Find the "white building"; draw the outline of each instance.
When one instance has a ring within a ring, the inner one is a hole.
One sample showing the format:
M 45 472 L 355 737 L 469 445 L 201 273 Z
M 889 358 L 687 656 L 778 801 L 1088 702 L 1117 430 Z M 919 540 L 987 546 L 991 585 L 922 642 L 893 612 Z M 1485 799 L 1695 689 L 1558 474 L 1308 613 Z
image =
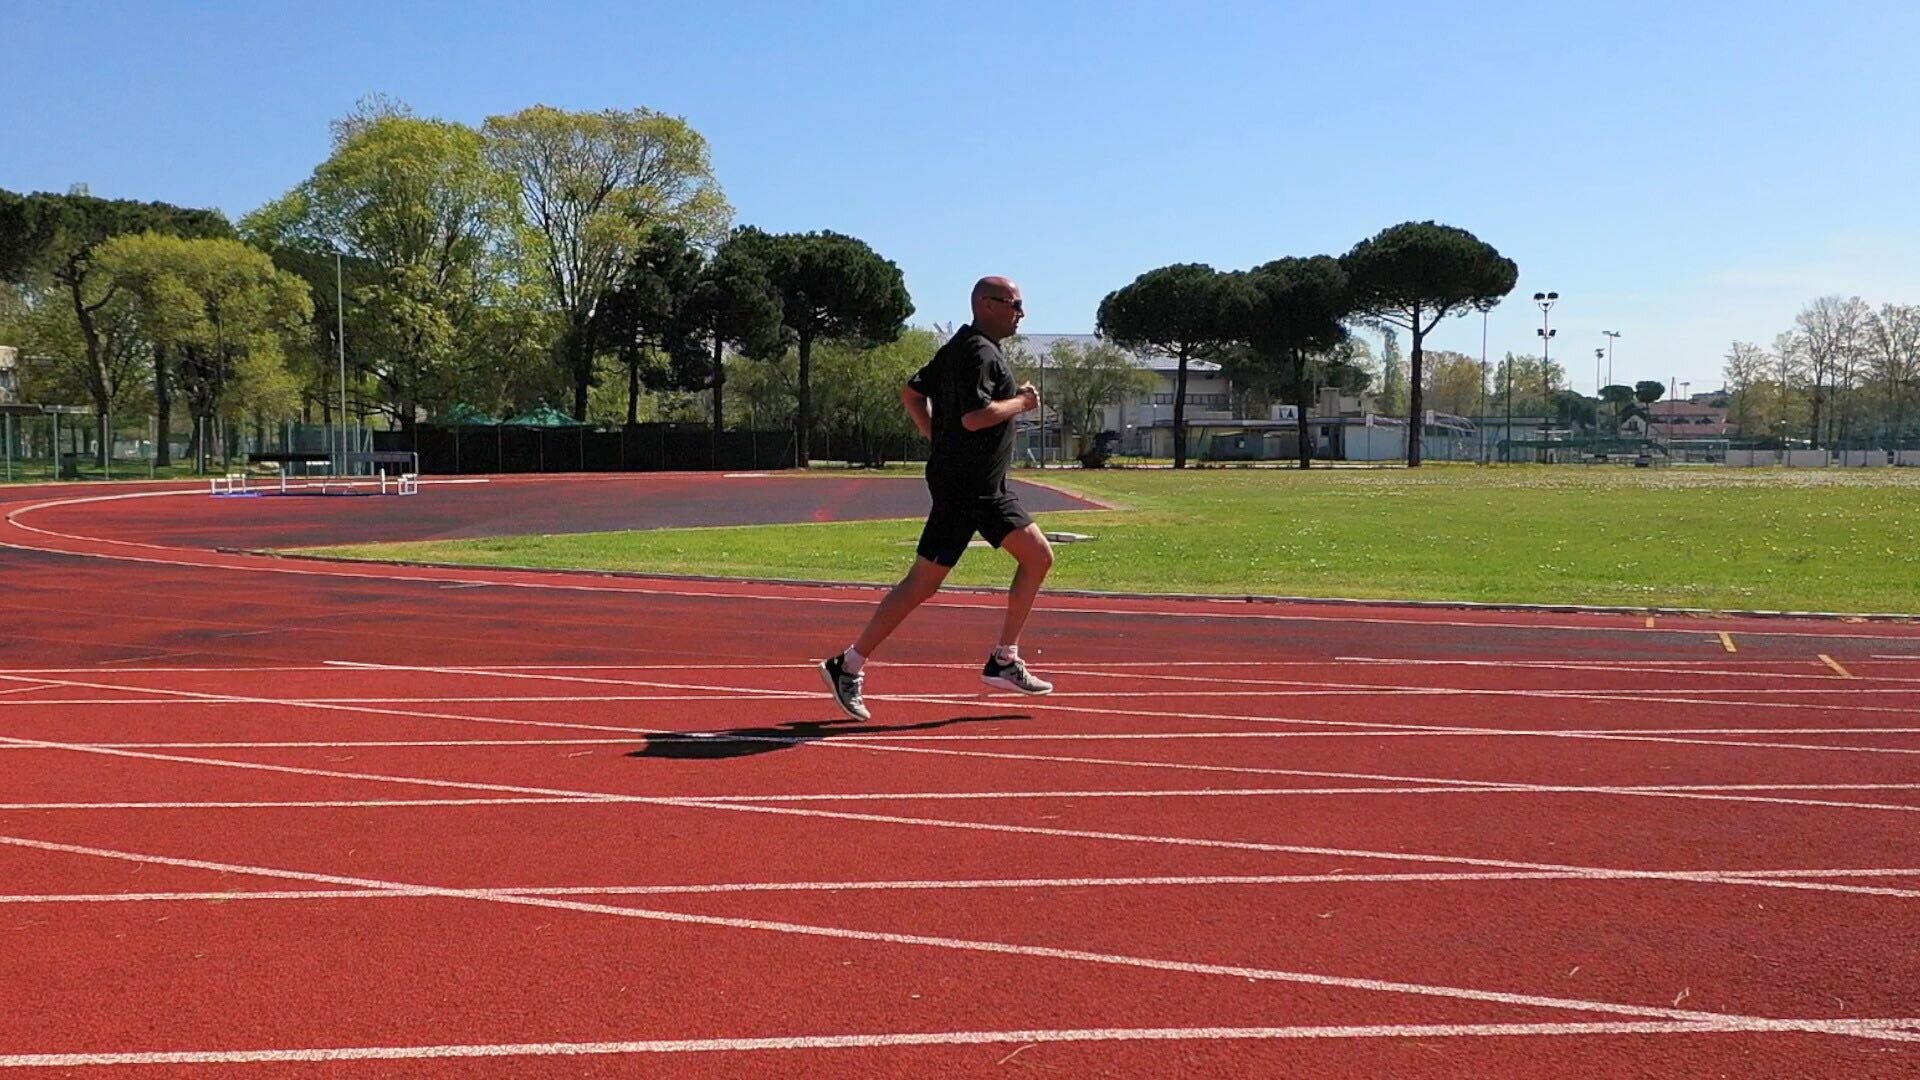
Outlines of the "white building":
M 10 346 L 0 346 L 0 404 L 12 404 L 19 402 L 18 352 L 17 348 Z
M 1159 457 L 1173 457 L 1173 420 L 1179 361 L 1168 356 L 1122 350 L 1136 365 L 1155 374 L 1154 388 L 1136 398 L 1102 409 L 1098 429 L 1119 435 L 1118 452 Z M 1197 359 L 1188 362 L 1185 419 L 1194 440 L 1193 429 L 1236 422 L 1245 419 L 1236 416 L 1232 400 L 1233 388 L 1217 363 Z M 1094 334 L 1066 334 L 1062 335 L 1022 335 L 1018 342 L 1042 368 L 1036 381 L 1044 399 L 1046 395 L 1045 363 L 1053 343 L 1064 340 L 1087 346 L 1100 342 Z M 1058 431 L 1052 431 L 1047 438 L 1051 453 L 1059 453 Z M 1290 422 L 1293 414 L 1288 406 L 1284 417 Z
M 1234 388 L 1218 363 L 1196 360 L 1188 363 L 1185 417 L 1189 458 L 1221 460 L 1293 460 L 1298 454 L 1297 407 L 1292 404 L 1273 404 L 1260 416 L 1241 415 L 1234 407 Z M 1350 395 L 1324 386 L 1309 413 L 1308 437 L 1313 441 L 1313 456 L 1319 460 L 1390 461 L 1406 457 L 1407 419 L 1378 415 L 1371 394 Z M 1169 356 L 1123 350 L 1135 364 L 1155 375 L 1153 388 L 1135 399 L 1102 409 L 1100 430 L 1117 433 L 1119 453 L 1164 458 L 1173 457 L 1173 412 L 1179 364 Z M 1423 456 L 1432 459 L 1476 460 L 1480 457 L 1479 436 L 1468 419 L 1429 411 L 1423 439 Z M 1053 344 L 1065 340 L 1088 346 L 1100 341 L 1095 334 L 1023 335 L 1018 342 L 1042 367 L 1036 382 L 1046 398 L 1044 361 Z M 1050 461 L 1067 458 L 1056 419 L 1044 434 L 1046 455 Z M 1022 453 L 1040 457 L 1043 433 L 1036 423 L 1028 425 L 1022 437 Z

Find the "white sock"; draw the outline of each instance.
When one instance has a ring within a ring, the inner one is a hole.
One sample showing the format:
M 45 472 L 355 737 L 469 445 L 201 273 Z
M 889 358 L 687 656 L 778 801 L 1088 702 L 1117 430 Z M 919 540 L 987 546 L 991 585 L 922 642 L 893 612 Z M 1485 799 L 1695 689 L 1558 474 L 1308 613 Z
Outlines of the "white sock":
M 993 657 L 1000 663 L 1010 663 L 1018 658 L 1018 645 L 1012 646 L 997 646 L 993 652 Z
M 845 670 L 850 674 L 859 674 L 864 664 L 866 658 L 859 653 L 855 648 L 849 646 L 842 655 Z

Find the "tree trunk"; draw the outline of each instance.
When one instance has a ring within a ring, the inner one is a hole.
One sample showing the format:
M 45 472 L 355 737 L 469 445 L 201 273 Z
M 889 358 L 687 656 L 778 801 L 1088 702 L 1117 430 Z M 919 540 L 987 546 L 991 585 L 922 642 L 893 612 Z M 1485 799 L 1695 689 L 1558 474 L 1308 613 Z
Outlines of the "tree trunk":
M 719 439 L 724 430 L 723 394 L 726 377 L 723 364 L 724 341 L 716 335 L 714 343 L 712 385 L 712 426 L 713 438 L 716 454 Z
M 593 341 L 589 326 L 582 324 L 571 327 L 566 337 L 566 359 L 574 384 L 573 416 L 577 420 L 583 422 L 587 419 L 589 390 L 591 385 L 593 369 Z
M 1424 430 L 1423 345 L 1424 333 L 1421 327 L 1421 308 L 1416 304 L 1412 310 L 1411 331 L 1411 346 L 1409 356 L 1409 412 L 1407 454 L 1407 463 L 1410 468 L 1420 467 L 1422 460 L 1422 446 Z
M 1185 413 L 1188 372 L 1188 351 L 1183 347 L 1179 353 L 1174 400 L 1173 431 L 1174 469 L 1184 469 L 1186 462 Z
M 640 393 L 639 360 L 637 356 L 627 357 L 628 381 L 627 426 L 637 426 L 637 407 Z
M 87 382 L 90 395 L 93 399 L 97 418 L 103 422 L 110 411 L 110 387 L 108 386 L 99 331 L 93 316 L 94 309 L 85 304 L 80 279 L 76 277 L 67 281 L 77 319 L 83 335 L 87 358 Z M 105 467 L 104 441 L 96 464 Z
M 805 468 L 810 464 L 811 403 L 810 396 L 810 368 L 812 335 L 803 333 L 798 340 L 799 371 L 798 380 L 798 393 L 796 462 L 798 467 Z
M 154 450 L 154 462 L 156 467 L 166 467 L 172 465 L 170 439 L 172 395 L 166 352 L 164 346 L 156 346 L 154 354 L 154 386 L 156 429 L 156 442 Z
M 1295 394 L 1297 434 L 1297 450 L 1300 469 L 1306 470 L 1311 468 L 1313 450 L 1308 414 L 1312 385 L 1307 366 L 1308 361 L 1304 355 L 1296 355 L 1296 375 Z

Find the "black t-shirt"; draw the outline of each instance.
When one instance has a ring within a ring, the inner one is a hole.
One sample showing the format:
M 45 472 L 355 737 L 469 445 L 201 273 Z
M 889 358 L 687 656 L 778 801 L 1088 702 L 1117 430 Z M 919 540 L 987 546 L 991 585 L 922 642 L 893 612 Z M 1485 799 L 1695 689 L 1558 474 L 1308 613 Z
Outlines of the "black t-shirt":
M 998 401 L 1016 397 L 1017 390 L 1011 368 L 995 343 L 970 325 L 964 325 L 908 383 L 910 387 L 930 399 L 933 432 L 931 452 L 926 472 L 929 486 L 940 494 L 987 495 L 1001 490 L 1011 461 L 1014 427 L 1009 421 L 976 431 L 968 431 L 960 421 L 963 416 Z

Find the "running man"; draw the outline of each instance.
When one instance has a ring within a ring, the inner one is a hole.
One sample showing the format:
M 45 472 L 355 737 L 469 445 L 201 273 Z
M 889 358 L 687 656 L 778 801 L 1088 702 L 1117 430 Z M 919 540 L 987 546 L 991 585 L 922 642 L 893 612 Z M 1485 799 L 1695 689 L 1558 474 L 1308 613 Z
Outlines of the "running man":
M 963 326 L 907 384 L 901 394 L 903 406 L 932 445 L 925 478 L 933 501 L 913 566 L 882 602 L 853 646 L 819 664 L 822 675 L 845 714 L 861 721 L 871 718 L 863 699 L 864 664 L 913 610 L 935 594 L 976 533 L 1016 558 L 1017 568 L 1010 588 L 1002 633 L 982 672 L 982 681 L 991 687 L 1036 695 L 1051 693 L 1053 686 L 1030 673 L 1018 654 L 1018 638 L 1054 558 L 1049 542 L 1006 485 L 1014 439 L 1013 418 L 1040 407 L 1039 393 L 1030 383 L 1017 385 L 998 343 L 1014 333 L 1025 313 L 1019 288 L 1005 277 L 985 277 L 975 284 L 971 297 L 972 322 Z

